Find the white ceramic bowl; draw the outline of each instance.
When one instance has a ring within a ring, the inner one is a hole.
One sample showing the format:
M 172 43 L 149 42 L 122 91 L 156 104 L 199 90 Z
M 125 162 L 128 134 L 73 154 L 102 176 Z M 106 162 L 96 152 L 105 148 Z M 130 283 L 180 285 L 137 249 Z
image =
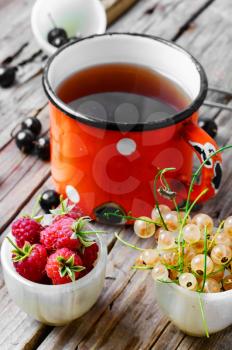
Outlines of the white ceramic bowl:
M 74 37 L 78 32 L 83 37 L 95 34 L 101 34 L 105 32 L 107 23 L 106 14 L 105 10 L 100 0 L 37 0 L 32 10 L 31 19 L 31 25 L 33 33 L 40 47 L 49 55 L 53 54 L 58 49 L 47 42 L 47 35 L 50 30 L 54 28 L 49 17 L 50 13 L 57 27 L 65 28 L 69 37 Z
M 163 311 L 176 326 L 184 332 L 193 336 L 206 336 L 203 324 L 200 308 L 199 293 L 187 290 L 173 283 L 164 283 L 157 281 L 155 283 L 155 293 L 158 304 Z M 208 330 L 210 334 L 220 331 L 232 324 L 232 290 L 219 293 L 202 293 L 201 298 Z
M 104 284 L 107 256 L 107 251 L 106 246 L 101 238 L 98 235 L 96 240 L 99 247 L 99 256 L 95 267 L 90 273 L 75 282 L 62 285 L 45 285 L 32 282 L 24 278 L 17 273 L 13 265 L 11 258 L 11 254 L 12 246 L 5 238 L 1 249 L 1 260 L 5 282 L 10 296 L 19 307 L 28 314 L 38 320 L 46 324 L 53 325 L 63 325 L 81 316 L 89 310 L 95 303 L 100 295 Z

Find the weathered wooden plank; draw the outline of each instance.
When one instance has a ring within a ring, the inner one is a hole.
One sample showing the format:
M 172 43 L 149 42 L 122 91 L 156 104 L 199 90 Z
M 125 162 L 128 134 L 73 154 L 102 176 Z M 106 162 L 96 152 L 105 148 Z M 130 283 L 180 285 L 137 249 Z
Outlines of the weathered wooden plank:
M 91 349 L 114 350 L 116 343 L 119 350 L 125 349 L 129 350 L 150 349 L 151 340 L 158 338 L 162 329 L 167 323 L 167 319 L 163 317 L 159 310 L 155 300 L 154 283 L 148 271 L 139 271 L 141 272 L 134 275 L 126 287 L 117 299 L 106 310 L 99 321 L 91 331 L 78 346 L 79 350 Z
M 179 343 L 183 340 L 184 336 L 184 334 L 171 323 L 168 323 L 164 330 L 163 331 L 160 335 L 158 339 L 155 340 L 155 342 L 151 343 L 151 350 L 164 350 L 162 349 L 171 350 L 176 349 Z
M 102 2 L 107 12 L 107 19 L 109 25 L 124 13 L 134 4 L 139 0 L 102 0 Z
M 130 11 L 130 13 L 123 16 L 114 24 L 110 27 L 110 31 L 133 32 L 145 32 L 154 35 L 161 36 L 170 40 L 177 35 L 181 27 L 188 23 L 191 18 L 203 8 L 208 2 L 208 0 L 197 0 L 191 3 L 191 7 L 187 1 L 171 0 L 165 0 L 161 1 L 157 0 L 144 0 L 139 2 Z
M 65 332 L 66 331 L 71 333 L 67 333 L 67 338 L 63 339 L 62 337 L 57 339 L 56 336 L 57 334 L 54 330 L 51 334 L 53 338 L 54 335 L 55 339 L 55 345 L 57 345 L 58 347 L 59 340 L 64 339 L 64 342 L 59 346 L 66 344 L 66 339 L 68 340 L 69 338 L 69 336 L 73 337 L 71 343 L 67 343 L 68 349 L 74 348 L 76 341 L 75 334 L 75 332 L 73 336 L 73 333 L 75 329 L 75 323 L 72 329 L 71 325 L 70 327 L 66 327 L 66 330 L 63 330 L 63 336 Z M 133 342 L 133 338 L 132 341 L 130 338 L 126 338 L 128 343 L 126 344 L 134 344 Z M 108 340 L 106 335 L 104 342 L 105 340 L 110 346 L 112 345 L 108 342 L 110 341 L 108 337 Z M 119 328 L 118 332 L 117 330 L 112 332 L 116 332 L 112 334 L 121 334 Z M 130 312 L 127 317 L 127 323 L 125 322 L 126 325 L 128 323 L 128 319 L 130 319 Z M 117 328 L 117 323 L 118 322 L 114 323 L 114 329 Z M 50 345 L 48 344 L 52 344 L 48 342 L 52 340 L 51 339 L 49 336 L 47 344 Z M 164 327 L 163 323 L 159 333 L 162 332 L 162 327 Z M 49 345 L 47 348 L 45 345 L 44 349 L 50 349 Z M 121 310 L 120 307 L 120 303 L 116 305 L 119 306 L 119 311 Z M 189 348 L 188 347 L 188 344 L 187 343 L 185 349 Z M 118 255 L 120 252 L 120 250 L 118 250 L 117 253 Z M 123 316 L 122 318 L 122 325 L 123 323 Z M 37 334 L 37 330 L 36 329 L 35 334 Z M 54 349 L 56 348 L 57 350 L 57 347 L 53 347 Z M 65 347 L 59 347 L 63 349 Z M 228 187 L 227 189 L 227 194 L 228 192 Z M 220 342 L 217 344 L 221 344 L 221 342 Z M 53 342 L 52 345 L 53 346 L 54 346 Z M 114 338 L 112 339 L 117 339 L 115 338 Z M 158 341 L 157 344 L 159 344 Z
M 209 339 L 202 338 L 190 337 L 185 336 L 180 344 L 177 348 L 179 350 L 197 350 L 201 349 L 208 350 L 227 350 L 231 349 L 231 337 L 232 327 L 230 327 L 225 330 L 221 332 L 211 335 Z

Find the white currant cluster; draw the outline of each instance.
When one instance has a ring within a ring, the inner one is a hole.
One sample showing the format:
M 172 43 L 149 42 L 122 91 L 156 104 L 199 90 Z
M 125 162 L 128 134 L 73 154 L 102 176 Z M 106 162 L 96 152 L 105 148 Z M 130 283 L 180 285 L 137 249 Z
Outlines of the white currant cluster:
M 177 283 L 182 287 L 192 291 L 200 291 L 210 293 L 225 291 L 232 289 L 232 216 L 229 217 L 215 230 L 212 218 L 208 215 L 200 213 L 191 218 L 189 215 L 184 221 L 185 213 L 183 212 L 172 211 L 167 205 L 159 205 L 159 208 L 154 208 L 151 214 L 151 218 L 142 216 L 136 219 L 134 223 L 134 232 L 141 238 L 146 238 L 154 236 L 157 242 L 156 248 L 143 250 L 136 261 L 135 268 L 147 269 L 152 269 L 152 276 L 154 280 Z

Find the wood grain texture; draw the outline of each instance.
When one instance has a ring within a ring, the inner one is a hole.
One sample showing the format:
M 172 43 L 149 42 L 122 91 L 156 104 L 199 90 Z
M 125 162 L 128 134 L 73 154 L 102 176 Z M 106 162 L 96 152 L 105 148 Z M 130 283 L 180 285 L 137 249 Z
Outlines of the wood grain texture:
M 137 253 L 116 243 L 112 233 L 117 229 L 111 227 L 111 234 L 107 237 L 110 250 L 105 289 L 99 301 L 87 315 L 69 325 L 52 329 L 32 320 L 17 308 L 9 299 L 0 272 L 0 310 L 1 314 L 0 327 L 0 350 L 26 349 L 59 350 L 79 349 L 83 350 L 98 349 L 123 349 L 182 349 L 230 349 L 231 328 L 213 336 L 208 340 L 188 337 L 176 329 L 158 310 L 151 280 L 147 273 L 129 271 Z M 128 12 L 108 29 L 112 31 L 138 31 L 162 36 L 168 39 L 177 38 L 177 42 L 197 56 L 206 69 L 211 82 L 221 87 L 231 88 L 231 52 L 230 48 L 231 36 L 230 26 L 231 22 L 229 14 L 232 8 L 231 0 L 210 1 L 204 0 L 195 0 L 189 6 L 189 2 L 180 0 L 141 0 Z M 39 55 L 35 62 L 26 67 L 14 88 L 7 90 L 1 90 L 0 99 L 1 118 L 0 135 L 0 158 L 1 170 L 0 177 L 1 185 L 0 204 L 1 226 L 5 236 L 12 219 L 21 212 L 27 212 L 32 206 L 32 198 L 46 188 L 51 188 L 51 183 L 49 165 L 31 156 L 22 156 L 11 140 L 10 134 L 11 128 L 28 115 L 37 115 L 42 121 L 45 132 L 49 126 L 46 99 L 42 92 L 40 75 L 43 55 Z M 1 47 L 0 58 L 4 59 L 26 42 L 30 43 L 14 63 L 29 57 L 39 49 L 31 36 L 28 19 L 33 0 L 0 0 L 0 18 L 1 28 L 0 35 Z M 203 209 L 214 217 L 220 219 L 231 213 L 231 179 L 232 171 L 231 156 L 229 152 L 224 155 L 225 165 L 222 187 L 217 197 L 206 204 Z M 230 113 L 202 108 L 202 114 L 209 115 L 217 120 L 219 127 L 218 140 L 220 144 L 232 143 L 231 132 L 232 122 Z M 140 244 L 129 229 L 121 233 L 127 239 Z M 221 100 L 217 94 L 212 94 L 212 99 Z M 124 0 L 124 6 L 128 5 L 130 1 Z M 120 5 L 114 3 L 115 9 Z M 149 242 L 142 242 L 145 246 Z
M 123 14 L 133 5 L 140 0 L 102 0 L 102 2 L 107 12 L 107 16 L 108 24 L 110 24 L 115 21 Z

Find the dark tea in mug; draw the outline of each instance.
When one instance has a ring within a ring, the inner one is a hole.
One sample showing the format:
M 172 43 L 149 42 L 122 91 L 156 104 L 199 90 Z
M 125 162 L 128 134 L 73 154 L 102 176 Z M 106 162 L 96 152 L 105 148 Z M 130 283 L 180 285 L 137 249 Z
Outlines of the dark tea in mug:
M 133 216 L 150 216 L 155 203 L 154 192 L 154 179 L 159 173 L 160 169 L 173 168 L 167 175 L 167 180 L 173 191 L 177 193 L 176 202 L 181 204 L 186 198 L 192 176 L 193 154 L 195 153 L 201 163 L 213 151 L 217 149 L 216 142 L 198 126 L 198 111 L 207 93 L 207 78 L 201 65 L 187 52 L 174 44 L 159 38 L 140 34 L 107 33 L 100 36 L 94 36 L 70 43 L 59 51 L 49 60 L 44 72 L 44 87 L 50 101 L 51 131 L 51 153 L 52 177 L 57 191 L 65 196 L 66 185 L 72 185 L 79 192 L 79 205 L 85 215 L 102 220 L 105 212 L 118 210 L 122 213 L 129 213 Z M 203 168 L 199 182 L 194 185 L 190 200 L 194 201 L 206 186 L 209 190 L 202 200 L 212 197 L 218 190 L 221 177 L 221 157 L 219 153 Z M 170 205 L 170 201 L 157 193 L 159 203 Z
M 190 99 L 181 87 L 168 78 L 152 70 L 142 66 L 129 64 L 105 64 L 91 67 L 75 73 L 62 82 L 57 89 L 58 96 L 74 110 L 97 119 L 101 119 L 114 122 L 131 124 L 158 121 L 169 118 L 179 111 L 185 108 L 189 105 Z

